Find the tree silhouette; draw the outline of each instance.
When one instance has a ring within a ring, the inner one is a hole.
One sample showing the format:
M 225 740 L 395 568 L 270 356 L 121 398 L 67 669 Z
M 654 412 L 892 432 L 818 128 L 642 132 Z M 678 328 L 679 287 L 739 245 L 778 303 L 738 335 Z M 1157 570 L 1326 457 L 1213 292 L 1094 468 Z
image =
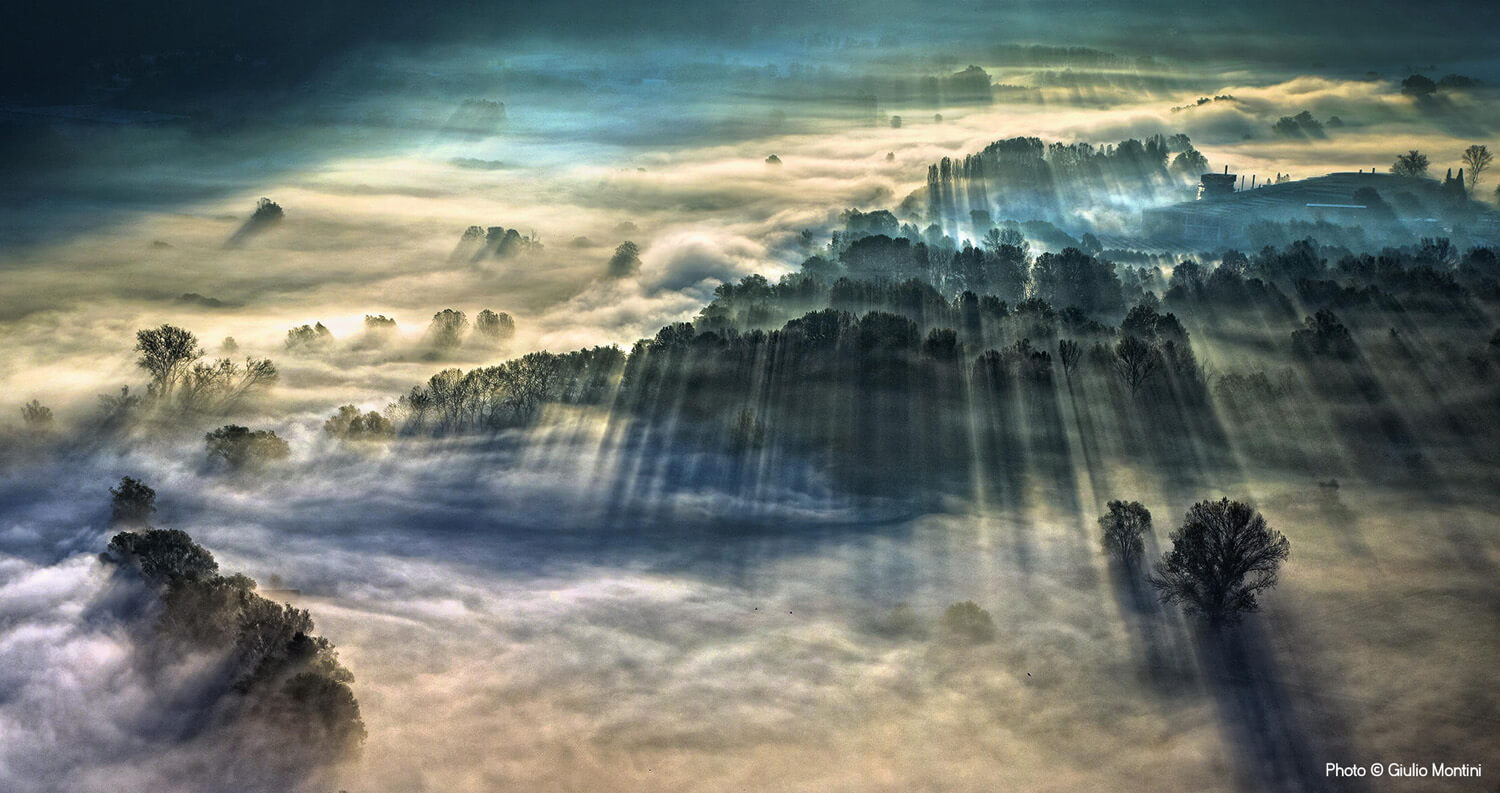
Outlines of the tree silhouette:
M 506 362 L 500 368 L 500 379 L 503 389 L 507 392 L 516 416 L 523 421 L 532 417 L 545 399 L 550 395 L 558 369 L 557 357 L 545 352 L 536 352 Z
M 50 408 L 41 404 L 38 400 L 33 399 L 31 402 L 24 404 L 21 408 L 22 419 L 28 429 L 37 432 L 44 432 L 50 429 L 54 422 L 54 415 Z
M 1349 330 L 1331 310 L 1325 308 L 1304 319 L 1304 327 L 1295 331 L 1291 335 L 1293 350 L 1297 355 L 1304 357 L 1318 356 L 1343 360 L 1351 360 L 1357 356 L 1358 348 Z
M 641 263 L 639 256 L 640 250 L 636 243 L 628 240 L 623 242 L 617 247 L 608 264 L 607 275 L 611 278 L 623 278 L 633 276 L 639 271 Z
M 107 555 L 115 561 L 132 566 L 148 580 L 160 584 L 170 584 L 188 581 L 200 581 L 215 576 L 218 571 L 218 566 L 211 553 L 194 543 L 186 533 L 179 530 L 149 529 L 139 532 L 122 532 L 115 535 L 108 544 Z
M 175 387 L 189 370 L 194 361 L 203 356 L 204 352 L 195 335 L 184 329 L 167 324 L 155 328 L 137 331 L 137 342 L 134 350 L 140 354 L 136 364 L 147 372 L 152 379 L 147 392 L 153 396 L 165 399 L 170 397 Z
M 465 313 L 449 308 L 436 313 L 430 323 L 428 331 L 429 339 L 433 347 L 441 351 L 453 350 L 459 347 L 469 327 L 469 321 Z
M 1467 191 L 1472 194 L 1475 190 L 1482 174 L 1492 164 L 1493 156 L 1484 145 L 1475 144 L 1470 146 L 1463 152 L 1462 161 L 1466 169 L 1465 178 Z
M 215 711 L 223 719 L 208 729 L 224 726 L 234 731 L 236 720 L 265 737 L 253 744 L 266 750 L 255 758 L 272 778 L 298 779 L 320 764 L 357 756 L 367 735 L 358 705 L 349 686 L 354 676 L 339 662 L 334 644 L 316 634 L 310 612 L 274 602 L 256 593 L 254 580 L 242 574 L 222 575 L 214 556 L 181 530 L 146 529 L 115 534 L 102 557 L 105 562 L 135 573 L 159 594 L 159 607 L 151 611 L 155 633 L 167 641 L 174 657 L 186 650 L 207 651 L 226 673 L 200 693 L 220 698 Z M 285 784 L 268 789 L 292 789 Z
M 266 197 L 262 197 L 258 200 L 256 210 L 252 216 L 252 220 L 259 223 L 274 223 L 284 218 L 284 210 L 280 205 Z
M 247 358 L 244 365 L 236 364 L 227 358 L 219 358 L 210 363 L 196 363 L 188 370 L 177 392 L 176 406 L 187 410 L 221 415 L 226 413 L 251 393 L 270 387 L 279 379 L 279 372 L 270 359 Z
M 377 411 L 362 413 L 355 405 L 345 405 L 338 408 L 337 412 L 325 422 L 323 429 L 328 436 L 341 440 L 352 441 L 378 440 L 391 437 L 394 433 L 394 424 Z
M 308 352 L 331 347 L 335 340 L 331 331 L 320 322 L 310 326 L 305 324 L 288 330 L 284 344 L 284 348 L 290 352 Z
M 1065 378 L 1070 379 L 1072 373 L 1081 359 L 1083 350 L 1081 345 L 1074 340 L 1064 339 L 1059 342 L 1059 359 L 1064 370 Z
M 1195 149 L 1190 147 L 1174 156 L 1171 166 L 1171 170 L 1183 177 L 1195 178 L 1209 171 L 1209 164 L 1205 156 Z
M 1417 177 L 1425 176 L 1429 167 L 1428 157 L 1417 150 L 1410 150 L 1405 154 L 1399 155 L 1394 162 L 1390 169 L 1391 173 L 1402 176 Z
M 489 309 L 482 309 L 476 317 L 474 326 L 476 333 L 488 343 L 493 345 L 497 345 L 510 339 L 515 333 L 515 323 L 513 319 L 508 313 L 502 312 L 497 313 Z
M 137 394 L 132 394 L 128 386 L 122 386 L 118 395 L 112 394 L 98 394 L 99 408 L 96 420 L 100 428 L 107 431 L 112 431 L 120 429 L 129 423 L 134 417 L 145 400 Z
M 1136 396 L 1143 385 L 1159 371 L 1161 363 L 1159 352 L 1150 344 L 1132 335 L 1126 335 L 1117 344 L 1114 351 L 1114 364 L 1117 373 L 1129 389 L 1132 397 Z
M 1114 264 L 1091 256 L 1076 247 L 1068 247 L 1057 253 L 1043 253 L 1033 262 L 1031 273 L 1033 296 L 1045 300 L 1053 306 L 1076 307 L 1088 314 L 1109 314 L 1123 309 L 1122 286 Z
M 1437 91 L 1437 84 L 1423 75 L 1413 74 L 1402 81 L 1402 92 L 1407 95 L 1420 98 L 1432 95 Z
M 397 328 L 396 320 L 382 314 L 378 315 L 372 315 L 366 314 L 363 320 L 364 329 L 366 333 L 394 332 Z
M 1144 550 L 1142 536 L 1151 529 L 1151 514 L 1140 502 L 1129 502 L 1114 500 L 1107 503 L 1108 511 L 1098 519 L 1102 534 L 1102 544 L 1105 551 L 1130 569 L 1137 565 Z
M 1263 517 L 1248 505 L 1225 498 L 1219 501 L 1202 501 L 1190 508 L 1181 527 L 1171 535 L 1173 546 L 1156 566 L 1151 581 L 1163 603 L 1180 603 L 1188 612 L 1201 615 L 1215 626 L 1237 622 L 1243 614 L 1258 609 L 1258 594 L 1276 585 L 1280 564 L 1289 557 L 1290 544 L 1284 536 L 1268 527 Z
M 151 517 L 156 511 L 155 503 L 156 491 L 141 481 L 129 476 L 124 476 L 117 487 L 111 489 L 111 523 L 118 526 L 142 527 L 147 525 Z

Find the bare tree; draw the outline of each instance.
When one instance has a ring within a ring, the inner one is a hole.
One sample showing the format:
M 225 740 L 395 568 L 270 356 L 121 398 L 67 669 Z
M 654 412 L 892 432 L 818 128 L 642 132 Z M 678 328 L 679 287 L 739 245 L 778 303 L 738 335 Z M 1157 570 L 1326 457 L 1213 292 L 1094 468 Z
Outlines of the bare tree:
M 1070 380 L 1071 376 L 1082 356 L 1082 346 L 1073 340 L 1065 339 L 1059 342 L 1059 359 L 1064 369 L 1065 377 Z
M 1493 156 L 1484 145 L 1475 144 L 1470 146 L 1463 152 L 1462 161 L 1466 169 L 1465 179 L 1467 191 L 1472 194 L 1476 189 L 1482 173 L 1487 170 L 1493 160 Z
M 501 380 L 518 419 L 525 420 L 534 415 L 540 404 L 551 395 L 557 370 L 556 357 L 545 352 L 528 354 L 503 364 Z
M 386 414 L 402 424 L 403 430 L 420 431 L 426 429 L 428 416 L 433 412 L 434 402 L 431 393 L 418 384 L 412 387 L 407 394 L 402 395 L 386 408 Z
M 163 323 L 159 328 L 138 331 L 135 351 L 141 353 L 136 364 L 149 373 L 151 380 L 147 393 L 159 398 L 169 398 L 178 383 L 186 376 L 194 362 L 205 354 L 194 334 L 184 329 Z
M 1132 398 L 1136 396 L 1143 385 L 1160 370 L 1161 358 L 1158 350 L 1146 342 L 1132 335 L 1125 335 L 1117 344 L 1114 351 L 1116 372 L 1129 388 Z
M 460 369 L 448 368 L 433 375 L 428 379 L 427 392 L 430 396 L 431 405 L 438 417 L 441 429 L 445 431 L 457 430 L 462 424 L 465 410 L 464 394 L 466 390 L 463 383 L 464 375 Z
M 1225 498 L 1219 501 L 1202 501 L 1190 508 L 1182 526 L 1172 534 L 1173 547 L 1156 566 L 1151 581 L 1163 603 L 1181 603 L 1188 612 L 1202 615 L 1213 625 L 1236 623 L 1243 613 L 1257 610 L 1257 594 L 1275 586 L 1280 565 L 1289 557 L 1290 544 L 1284 536 L 1268 527 L 1263 517 L 1248 505 Z
M 177 396 L 177 406 L 188 410 L 214 414 L 226 414 L 253 392 L 269 387 L 277 381 L 279 374 L 271 359 L 247 358 L 243 367 L 226 358 L 219 358 L 210 363 L 195 363 L 183 378 Z
M 997 254 L 1002 244 L 1002 231 L 997 227 L 992 227 L 986 231 L 982 239 L 982 245 L 987 251 Z
M 206 353 L 192 332 L 170 325 L 163 325 L 157 328 L 138 331 L 135 350 L 141 354 L 136 363 L 152 376 L 147 394 L 158 407 L 213 413 L 228 412 L 253 391 L 273 385 L 278 377 L 277 369 L 270 359 L 247 358 L 244 365 L 235 364 L 228 358 L 219 358 L 207 363 L 198 361 Z

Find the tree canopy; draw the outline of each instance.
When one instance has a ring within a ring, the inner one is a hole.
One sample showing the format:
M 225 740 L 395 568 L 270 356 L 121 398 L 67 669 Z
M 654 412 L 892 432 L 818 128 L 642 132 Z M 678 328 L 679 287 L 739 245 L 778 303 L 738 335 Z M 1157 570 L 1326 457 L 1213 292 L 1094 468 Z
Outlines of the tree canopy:
M 109 490 L 112 496 L 111 513 L 112 524 L 124 526 L 146 526 L 157 509 L 155 507 L 156 491 L 141 481 L 129 476 L 124 476 L 118 486 Z
M 1181 527 L 1171 534 L 1173 546 L 1156 566 L 1151 581 L 1163 602 L 1180 604 L 1189 612 L 1201 615 L 1214 625 L 1235 623 L 1245 613 L 1258 609 L 1258 595 L 1276 585 L 1280 566 L 1290 555 L 1290 544 L 1284 536 L 1269 527 L 1260 513 L 1243 503 L 1224 498 L 1219 501 L 1202 501 L 1190 508 Z
M 1141 503 L 1114 500 L 1107 503 L 1107 512 L 1098 519 L 1102 534 L 1101 541 L 1106 552 L 1128 567 L 1135 567 L 1144 551 L 1142 538 L 1151 529 L 1151 513 Z
M 155 396 L 166 398 L 186 374 L 193 362 L 205 354 L 195 335 L 184 329 L 166 323 L 156 328 L 139 330 L 136 335 L 137 341 L 135 349 L 140 355 L 136 364 L 150 375 L 151 381 L 148 392 Z
M 238 470 L 262 465 L 269 462 L 286 458 L 290 453 L 289 445 L 270 430 L 252 430 L 243 426 L 230 424 L 219 428 L 205 435 L 205 445 L 210 463 L 217 463 L 230 470 Z
M 1406 153 L 1398 156 L 1390 169 L 1391 173 L 1402 176 L 1417 177 L 1425 176 L 1429 167 L 1429 158 L 1417 150 L 1410 150 Z

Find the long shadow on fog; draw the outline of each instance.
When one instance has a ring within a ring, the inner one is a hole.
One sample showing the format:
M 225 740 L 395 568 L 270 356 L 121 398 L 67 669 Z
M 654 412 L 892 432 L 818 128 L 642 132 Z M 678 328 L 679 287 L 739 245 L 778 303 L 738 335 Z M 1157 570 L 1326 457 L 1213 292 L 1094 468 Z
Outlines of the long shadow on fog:
M 1141 563 L 1127 565 L 1111 559 L 1109 576 L 1120 617 L 1126 628 L 1133 654 L 1139 661 L 1139 667 L 1143 680 L 1164 696 L 1184 695 L 1192 691 L 1196 675 L 1193 663 L 1193 647 L 1179 620 L 1161 604 L 1147 579 L 1147 572 Z M 1155 558 L 1159 555 L 1154 538 L 1147 535 L 1145 558 Z
M 576 457 L 591 450 L 571 437 L 539 455 L 514 435 L 425 445 L 377 460 L 355 455 L 324 460 L 319 467 L 234 476 L 206 471 L 165 473 L 146 460 L 79 451 L 47 457 L 0 477 L 0 510 L 17 528 L 0 534 L 0 552 L 48 565 L 73 554 L 98 554 L 108 538 L 109 489 L 124 473 L 144 478 L 159 490 L 157 527 L 187 530 L 211 550 L 234 557 L 301 556 L 331 573 L 338 562 L 321 559 L 330 552 L 430 559 L 525 577 L 582 565 L 680 571 L 734 581 L 759 561 L 811 554 L 852 539 L 908 537 L 910 521 L 924 512 L 916 503 L 894 498 L 847 499 L 813 483 L 818 470 L 805 460 L 782 459 L 752 498 L 727 486 L 738 463 L 732 456 L 653 440 L 615 451 L 618 470 L 592 473 Z
M 1217 709 L 1226 740 L 1236 756 L 1239 787 L 1246 790 L 1297 793 L 1364 790 L 1364 785 L 1356 780 L 1328 778 L 1323 764 L 1356 757 L 1341 714 L 1333 707 L 1331 698 L 1318 696 L 1315 674 L 1299 680 L 1307 670 L 1283 668 L 1272 653 L 1270 632 L 1259 617 L 1253 617 L 1240 625 L 1216 630 L 1202 626 L 1195 640 L 1203 682 Z
M 256 520 L 274 525 L 276 535 L 337 536 L 340 550 L 361 549 L 481 567 L 500 574 L 532 575 L 579 565 L 672 571 L 739 583 L 755 565 L 780 558 L 806 556 L 853 539 L 909 537 L 909 524 L 922 510 L 903 500 L 831 498 L 806 482 L 814 473 L 806 461 L 786 460 L 760 500 L 740 498 L 734 487 L 725 487 L 736 464 L 734 456 L 678 446 L 661 437 L 640 437 L 612 450 L 618 469 L 591 476 L 560 451 L 555 461 L 531 460 L 550 484 L 540 491 L 511 492 L 511 481 L 487 478 L 495 470 L 513 470 L 519 461 L 509 440 L 488 439 L 462 451 L 462 466 L 444 464 L 441 471 L 426 469 L 406 492 L 364 493 L 365 501 L 334 486 L 313 497 L 282 504 Z M 350 508 L 378 518 L 378 529 L 351 519 Z M 807 502 L 807 507 L 782 508 L 782 500 Z M 217 511 L 213 504 L 200 504 L 207 513 Z
M 1202 692 L 1211 698 L 1224 740 L 1232 755 L 1238 789 L 1260 793 L 1313 793 L 1364 790 L 1363 785 L 1326 778 L 1324 763 L 1358 757 L 1351 749 L 1342 717 L 1306 683 L 1290 682 L 1270 649 L 1270 635 L 1257 616 L 1237 626 L 1216 629 L 1191 621 L 1186 624 L 1158 601 L 1142 570 L 1111 564 L 1113 586 L 1122 617 L 1132 635 L 1132 643 L 1142 665 L 1143 678 L 1161 697 L 1180 698 Z M 1305 724 L 1310 715 L 1316 724 Z
M 1324 774 L 1324 762 L 1358 756 L 1347 750 L 1350 739 L 1341 717 L 1323 698 L 1301 702 L 1292 692 L 1315 693 L 1316 669 L 1299 667 L 1291 677 L 1311 680 L 1293 686 L 1271 651 L 1271 634 L 1261 617 L 1254 617 L 1239 626 L 1217 630 L 1179 619 L 1174 610 L 1161 606 L 1144 570 L 1111 564 L 1111 576 L 1115 597 L 1148 681 L 1164 696 L 1178 696 L 1195 689 L 1192 658 L 1197 658 L 1197 676 L 1217 709 L 1220 724 L 1236 762 L 1238 786 L 1246 791 L 1304 792 L 1362 789 L 1340 781 L 1336 787 Z M 1120 425 L 1130 427 L 1136 445 L 1151 461 L 1169 503 L 1185 506 L 1212 492 L 1241 490 L 1246 477 L 1234 457 L 1222 421 L 1215 410 L 1195 410 L 1175 398 L 1144 406 L 1141 419 L 1122 415 Z M 1334 493 L 1323 492 L 1318 508 L 1336 513 L 1347 512 Z M 1151 532 L 1145 536 L 1145 559 L 1159 558 L 1163 550 Z M 1146 426 L 1179 427 L 1180 433 L 1152 433 Z M 1356 527 L 1342 540 L 1363 547 Z M 1303 723 L 1309 714 L 1318 722 L 1311 729 Z

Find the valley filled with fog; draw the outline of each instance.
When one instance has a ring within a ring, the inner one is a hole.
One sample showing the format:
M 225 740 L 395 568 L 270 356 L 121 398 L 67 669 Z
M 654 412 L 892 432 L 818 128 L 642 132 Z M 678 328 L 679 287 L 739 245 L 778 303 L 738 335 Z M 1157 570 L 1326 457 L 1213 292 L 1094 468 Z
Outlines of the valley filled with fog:
M 1110 14 L 1083 9 L 1079 40 L 1030 16 L 993 41 L 943 25 L 759 31 L 729 42 L 688 35 L 609 41 L 416 41 L 354 45 L 297 74 L 181 53 L 120 62 L 87 101 L 5 92 L 0 202 L 0 574 L 0 788 L 18 791 L 195 790 L 402 792 L 657 790 L 1484 790 L 1489 778 L 1337 779 L 1326 763 L 1492 764 L 1500 721 L 1500 455 L 1500 176 L 1454 177 L 1477 144 L 1500 145 L 1500 66 L 1463 44 L 1412 43 L 1409 57 L 1344 41 L 1314 60 L 1294 37 L 1258 50 L 1182 20 L 1202 48 L 1104 34 Z M 1221 623 L 1159 599 L 1150 577 L 1191 508 L 1223 498 L 1250 505 L 1291 547 L 1276 581 Z M 1366 191 L 1197 237 L 1148 227 L 1150 212 L 1192 201 L 1221 172 L 1244 177 L 1243 199 L 1339 173 Z M 1149 509 L 1140 553 L 1115 558 L 1099 534 L 1117 500 Z M 244 68 L 231 92 L 173 87 L 195 69 Z M 1423 171 L 1392 169 L 1420 149 Z

